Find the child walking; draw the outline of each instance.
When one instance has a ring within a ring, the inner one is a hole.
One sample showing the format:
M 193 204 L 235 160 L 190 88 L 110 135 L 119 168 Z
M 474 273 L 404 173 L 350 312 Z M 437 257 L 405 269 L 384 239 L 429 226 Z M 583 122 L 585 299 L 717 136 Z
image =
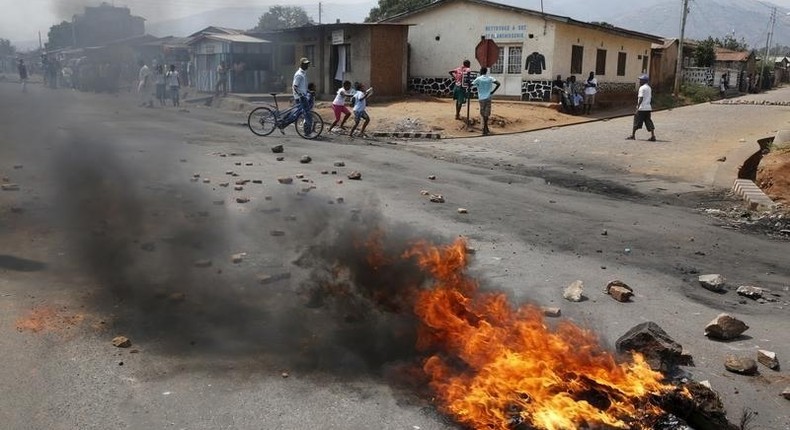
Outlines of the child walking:
M 344 125 L 352 113 L 346 106 L 346 102 L 347 98 L 354 97 L 356 90 L 351 89 L 351 82 L 346 79 L 340 89 L 338 89 L 337 94 L 332 104 L 332 108 L 335 116 L 335 120 L 331 125 L 329 129 L 330 132 L 339 132 L 347 129 Z M 334 129 L 338 124 L 340 123 L 338 130 Z M 341 114 L 344 115 L 342 121 L 340 120 Z
M 365 134 L 365 130 L 370 121 L 370 118 L 366 111 L 366 105 L 368 97 L 372 94 L 373 88 L 370 88 L 366 90 L 364 84 L 360 83 L 355 84 L 356 91 L 353 97 L 355 101 L 354 109 L 353 109 L 355 117 L 355 123 L 350 132 L 349 136 L 353 137 L 354 133 L 362 119 L 364 119 L 364 122 L 358 134 L 359 137 L 367 137 Z

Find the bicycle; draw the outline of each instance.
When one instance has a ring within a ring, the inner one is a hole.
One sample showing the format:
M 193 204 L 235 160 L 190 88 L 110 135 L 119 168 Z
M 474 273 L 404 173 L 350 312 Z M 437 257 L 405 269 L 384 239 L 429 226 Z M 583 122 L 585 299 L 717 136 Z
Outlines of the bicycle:
M 274 107 L 266 106 L 262 106 L 254 109 L 249 113 L 247 125 L 253 134 L 260 136 L 267 136 L 273 132 L 275 128 L 278 128 L 282 134 L 285 134 L 284 129 L 292 123 L 295 124 L 296 131 L 302 138 L 311 140 L 319 137 L 324 129 L 324 124 L 323 120 L 319 114 L 312 110 L 312 99 L 302 96 L 299 104 L 282 111 L 280 111 L 277 101 L 277 93 L 270 93 L 274 100 Z

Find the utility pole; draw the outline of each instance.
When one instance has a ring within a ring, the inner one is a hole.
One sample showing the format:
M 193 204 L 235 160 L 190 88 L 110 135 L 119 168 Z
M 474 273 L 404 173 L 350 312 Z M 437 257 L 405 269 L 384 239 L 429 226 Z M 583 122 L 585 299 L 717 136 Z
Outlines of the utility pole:
M 322 6 L 321 2 L 319 2 L 318 13 L 318 23 L 321 24 L 322 22 Z
M 768 60 L 770 43 L 772 38 L 776 17 L 777 8 L 773 6 L 770 20 L 771 22 L 770 29 L 767 35 L 765 54 L 763 58 L 760 75 L 760 87 L 763 88 L 764 84 L 763 80 L 765 76 L 764 72 L 765 72 L 766 63 Z
M 688 0 L 683 0 L 680 34 L 678 46 L 678 55 L 676 67 L 674 87 L 674 97 L 677 98 L 679 94 L 682 80 L 683 52 L 684 37 L 687 14 L 688 14 Z

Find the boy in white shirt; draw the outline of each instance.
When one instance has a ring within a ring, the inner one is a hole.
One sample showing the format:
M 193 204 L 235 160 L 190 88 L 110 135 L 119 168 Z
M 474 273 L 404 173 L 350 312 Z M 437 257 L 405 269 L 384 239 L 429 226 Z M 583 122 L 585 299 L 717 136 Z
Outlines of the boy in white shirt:
M 373 89 L 371 88 L 365 90 L 364 84 L 360 83 L 356 83 L 356 92 L 354 95 L 355 104 L 353 109 L 355 117 L 355 123 L 348 135 L 353 137 L 354 132 L 362 119 L 364 119 L 364 122 L 359 132 L 358 136 L 363 137 L 367 137 L 364 133 L 366 128 L 370 121 L 370 119 L 366 111 L 366 100 L 372 93 Z

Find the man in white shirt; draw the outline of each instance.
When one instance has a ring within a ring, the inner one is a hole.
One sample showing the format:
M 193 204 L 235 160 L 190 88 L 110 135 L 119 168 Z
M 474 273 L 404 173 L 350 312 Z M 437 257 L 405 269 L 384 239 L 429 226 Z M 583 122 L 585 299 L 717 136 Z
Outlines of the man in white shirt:
M 306 96 L 308 91 L 307 87 L 308 85 L 306 72 L 310 65 L 310 61 L 307 58 L 303 57 L 300 60 L 300 65 L 294 75 L 293 80 L 293 92 L 294 104 L 297 105 L 300 103 L 300 97 Z
M 625 139 L 634 140 L 636 131 L 642 128 L 643 123 L 646 128 L 651 134 L 649 141 L 657 141 L 654 132 L 655 127 L 651 117 L 652 105 L 651 107 L 652 97 L 652 90 L 648 83 L 649 79 L 648 75 L 641 75 L 639 78 L 640 86 L 638 90 L 638 95 L 637 108 L 633 124 L 632 134 Z
M 149 67 L 141 59 L 138 63 L 140 67 L 138 74 L 138 86 L 137 90 L 140 95 L 141 99 L 141 104 L 143 105 L 147 104 L 148 100 L 150 97 L 149 84 L 151 73 Z

